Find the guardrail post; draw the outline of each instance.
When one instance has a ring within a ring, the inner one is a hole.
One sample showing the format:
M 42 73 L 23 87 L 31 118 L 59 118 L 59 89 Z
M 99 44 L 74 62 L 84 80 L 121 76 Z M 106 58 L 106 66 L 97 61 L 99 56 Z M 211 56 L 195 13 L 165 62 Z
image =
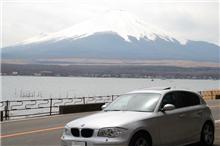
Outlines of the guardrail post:
M 112 95 L 112 103 L 114 100 L 114 95 Z
M 52 103 L 53 99 L 51 97 L 50 99 L 50 115 L 52 115 Z
M 5 120 L 8 120 L 9 118 L 9 101 L 7 99 L 5 109 Z
M 85 98 L 87 97 L 83 97 L 83 104 L 86 104 L 86 99 Z
M 3 113 L 4 115 L 4 111 L 1 111 L 0 115 L 1 113 L 1 121 L 5 120 L 3 119 L 4 117 Z

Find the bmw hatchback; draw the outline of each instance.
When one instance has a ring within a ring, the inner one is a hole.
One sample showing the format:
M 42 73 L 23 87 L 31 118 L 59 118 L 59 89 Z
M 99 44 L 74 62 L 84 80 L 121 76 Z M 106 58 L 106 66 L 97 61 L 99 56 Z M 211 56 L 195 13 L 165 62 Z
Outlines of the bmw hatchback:
M 153 89 L 134 91 L 120 96 L 110 104 L 105 106 L 102 111 L 89 116 L 77 119 L 70 122 L 66 125 L 61 140 L 61 145 L 64 146 L 180 146 L 195 143 L 199 143 L 196 145 L 207 146 L 212 146 L 214 139 L 214 126 L 215 128 L 213 117 L 209 108 L 201 96 L 195 92 L 184 90 L 180 90 L 168 88 L 163 89 Z

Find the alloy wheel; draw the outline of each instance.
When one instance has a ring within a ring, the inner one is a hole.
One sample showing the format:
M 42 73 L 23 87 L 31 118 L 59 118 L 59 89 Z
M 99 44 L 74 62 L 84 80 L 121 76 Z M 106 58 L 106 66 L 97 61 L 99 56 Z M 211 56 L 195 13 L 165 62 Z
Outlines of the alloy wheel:
M 206 125 L 205 123 L 205 127 L 204 125 L 202 136 L 203 134 L 203 140 L 206 145 L 208 145 L 208 146 L 213 144 L 214 138 L 214 130 L 212 125 L 207 123 Z
M 137 141 L 135 142 L 135 146 L 148 146 L 148 144 L 147 140 L 143 138 L 141 138 L 137 139 Z

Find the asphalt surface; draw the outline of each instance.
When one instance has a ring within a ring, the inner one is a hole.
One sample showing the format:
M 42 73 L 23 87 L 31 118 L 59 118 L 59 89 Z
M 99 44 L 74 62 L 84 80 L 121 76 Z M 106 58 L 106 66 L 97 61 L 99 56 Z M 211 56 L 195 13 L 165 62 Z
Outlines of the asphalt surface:
M 87 115 L 91 114 L 93 112 L 88 112 L 90 113 L 80 113 L 74 114 L 62 115 L 47 117 L 36 118 L 19 120 L 11 121 L 6 121 L 1 123 L 1 138 L 0 136 L 1 144 L 3 146 L 60 146 L 60 137 L 62 133 L 63 128 L 66 123 L 74 119 Z M 215 146 L 220 146 L 220 100 L 216 100 L 214 101 L 209 101 L 208 103 L 210 106 L 215 119 L 219 123 L 216 123 L 216 127 Z

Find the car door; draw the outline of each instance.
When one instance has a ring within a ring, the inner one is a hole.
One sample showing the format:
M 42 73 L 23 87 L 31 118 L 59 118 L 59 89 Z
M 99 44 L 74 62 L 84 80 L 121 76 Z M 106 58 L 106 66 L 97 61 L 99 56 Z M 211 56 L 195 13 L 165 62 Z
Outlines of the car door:
M 161 115 L 160 120 L 160 125 L 159 123 L 160 129 L 160 133 L 161 145 L 166 146 L 170 146 L 170 145 L 174 146 L 180 144 L 180 141 L 182 141 L 184 135 L 183 134 L 186 130 L 186 122 L 187 122 L 185 118 L 186 115 L 184 110 L 180 109 L 183 107 L 183 103 L 182 98 L 179 97 L 181 96 L 178 96 L 177 92 L 168 92 L 163 98 L 161 104 L 161 108 L 166 104 L 172 104 L 177 108 L 175 109 L 170 111 L 160 112 Z
M 201 125 L 203 109 L 200 107 L 202 107 L 200 103 L 200 98 L 194 93 L 185 91 L 181 91 L 183 92 L 180 92 L 181 96 L 183 99 L 184 106 L 182 110 L 185 111 L 185 118 L 184 116 L 185 125 L 186 129 L 183 131 L 182 135 L 186 135 L 183 137 L 186 138 L 181 140 L 184 142 L 193 142 L 197 140 L 199 140 L 200 136 L 201 129 Z

